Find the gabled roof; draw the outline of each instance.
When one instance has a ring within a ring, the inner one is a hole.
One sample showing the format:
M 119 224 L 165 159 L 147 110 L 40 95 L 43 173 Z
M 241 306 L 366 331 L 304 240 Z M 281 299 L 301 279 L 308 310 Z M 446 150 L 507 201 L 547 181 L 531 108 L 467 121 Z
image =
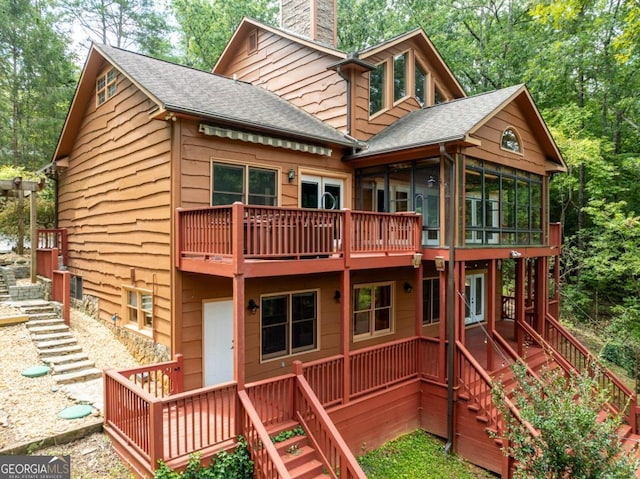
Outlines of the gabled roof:
M 566 165 L 546 125 L 540 115 L 525 85 L 517 85 L 511 87 L 458 99 L 411 112 L 392 124 L 370 139 L 367 143 L 367 147 L 351 157 L 353 159 L 451 142 L 465 141 L 509 103 L 521 98 L 520 106 L 526 110 L 530 117 L 537 118 L 533 127 L 549 160 L 559 164 L 564 172 Z
M 337 130 L 276 95 L 262 88 L 214 74 L 156 59 L 110 46 L 93 44 L 80 80 L 53 159 L 69 154 L 79 122 L 91 94 L 96 75 L 104 58 L 141 90 L 157 105 L 158 114 L 170 112 L 198 117 L 215 123 L 252 131 L 267 132 L 275 135 L 306 140 L 323 144 L 333 144 L 353 146 L 354 142 Z
M 398 35 L 379 44 L 369 47 L 357 52 L 358 58 L 366 61 L 372 56 L 401 43 L 413 40 L 423 45 L 423 51 L 441 76 L 446 79 L 447 86 L 457 98 L 467 96 L 463 88 L 451 71 L 437 49 L 428 37 L 422 28 L 415 29 Z

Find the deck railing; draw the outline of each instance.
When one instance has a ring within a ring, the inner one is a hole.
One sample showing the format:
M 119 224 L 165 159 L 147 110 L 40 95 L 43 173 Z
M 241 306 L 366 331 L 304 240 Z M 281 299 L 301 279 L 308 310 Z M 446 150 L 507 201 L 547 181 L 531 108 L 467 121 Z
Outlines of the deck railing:
M 320 401 L 322 406 L 326 408 L 335 405 L 341 404 L 344 396 L 343 393 L 344 385 L 343 381 L 344 365 L 343 356 L 340 355 L 302 364 L 304 377 Z
M 105 411 L 104 422 L 116 434 L 133 447 L 140 456 L 147 461 L 152 470 L 160 459 L 165 461 L 185 458 L 191 453 L 218 446 L 233 440 L 237 436 L 236 423 L 236 383 L 228 383 L 182 393 L 182 357 L 178 360 L 156 365 L 122 371 L 105 370 L 104 376 Z
M 248 259 L 256 259 L 344 257 L 353 254 L 375 253 L 386 254 L 418 252 L 421 248 L 420 225 L 420 215 L 411 213 L 400 214 L 304 209 L 246 205 L 236 202 L 232 205 L 190 209 L 178 209 L 176 223 L 178 239 L 177 262 L 182 258 L 222 259 L 232 257 Z
M 289 374 L 278 377 L 249 384 L 246 385 L 247 394 L 263 424 L 267 427 L 277 424 L 289 421 L 294 419 L 294 388 L 295 378 L 293 374 Z
M 354 351 L 349 354 L 351 377 L 351 397 L 356 397 L 367 394 L 419 375 L 420 371 L 418 365 L 419 338 L 414 337 Z
M 37 249 L 46 250 L 50 250 L 56 248 L 58 249 L 59 254 L 63 256 L 64 265 L 68 264 L 68 254 L 67 233 L 67 229 L 36 229 L 36 241 Z M 57 264 L 55 268 L 57 270 Z
M 574 368 L 580 372 L 599 364 L 598 360 L 568 331 L 553 317 L 546 315 L 545 322 L 544 340 Z M 610 394 L 610 403 L 617 411 L 621 412 L 631 426 L 634 433 L 638 430 L 638 418 L 639 414 L 637 396 L 612 373 L 605 367 L 598 367 L 596 379 L 600 387 Z
M 326 470 L 326 474 L 333 479 L 343 478 L 348 479 L 366 479 L 366 476 L 316 396 L 304 377 L 302 363 L 298 361 L 294 365 L 296 372 L 295 404 L 296 418 L 308 435 L 309 439 L 320 456 Z

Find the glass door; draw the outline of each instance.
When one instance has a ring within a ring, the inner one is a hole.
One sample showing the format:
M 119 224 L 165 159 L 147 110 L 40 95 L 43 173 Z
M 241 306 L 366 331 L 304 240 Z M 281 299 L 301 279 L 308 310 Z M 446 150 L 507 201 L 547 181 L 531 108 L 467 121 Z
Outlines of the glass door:
M 465 325 L 477 323 L 484 321 L 485 305 L 485 278 L 484 274 L 474 274 L 466 276 L 465 287 Z
M 328 209 L 333 209 L 338 210 L 342 208 L 344 203 L 343 195 L 344 187 L 344 181 L 341 179 L 321 177 L 321 176 L 302 175 L 301 182 L 301 208 Z

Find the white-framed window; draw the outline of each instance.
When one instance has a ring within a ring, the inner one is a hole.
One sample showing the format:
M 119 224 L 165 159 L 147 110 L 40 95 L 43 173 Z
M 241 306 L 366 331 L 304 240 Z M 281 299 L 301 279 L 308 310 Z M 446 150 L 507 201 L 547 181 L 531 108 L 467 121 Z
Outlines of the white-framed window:
M 125 324 L 133 329 L 142 330 L 153 330 L 153 296 L 151 291 L 143 289 L 130 287 L 127 286 L 123 288 L 123 308 L 125 312 Z
M 425 278 L 423 281 L 423 324 L 426 325 L 440 322 L 440 280 L 437 278 Z
M 394 327 L 394 282 L 384 282 L 382 283 L 376 283 L 355 285 L 353 291 L 353 336 L 354 340 L 366 339 L 377 335 L 393 333 Z
M 262 296 L 260 309 L 261 319 L 261 356 L 263 360 L 286 356 L 302 352 L 317 349 L 318 292 L 315 290 L 307 291 L 289 292 Z
M 104 103 L 115 95 L 117 91 L 117 72 L 115 68 L 111 68 L 105 73 L 98 77 L 96 81 L 96 104 L 98 106 Z
M 247 165 L 234 164 L 212 161 L 212 195 L 211 202 L 212 206 L 229 205 L 239 201 L 245 204 L 268 206 L 277 206 L 278 194 L 278 170 Z

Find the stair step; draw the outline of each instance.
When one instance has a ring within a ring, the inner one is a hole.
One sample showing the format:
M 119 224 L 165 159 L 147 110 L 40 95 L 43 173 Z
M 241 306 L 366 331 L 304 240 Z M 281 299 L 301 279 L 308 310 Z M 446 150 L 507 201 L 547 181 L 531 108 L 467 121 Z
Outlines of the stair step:
M 56 348 L 62 346 L 71 346 L 77 344 L 76 338 L 70 338 L 55 340 L 39 341 L 35 343 L 37 348 L 41 350 L 52 348 Z M 39 353 L 42 354 L 42 351 Z
M 27 328 L 37 327 L 44 326 L 53 325 L 64 324 L 64 320 L 61 318 L 53 318 L 49 319 L 29 320 L 26 324 Z
M 476 417 L 477 421 L 487 424 L 486 423 L 490 422 L 489 421 L 489 417 L 485 415 L 477 415 Z
M 478 403 L 472 402 L 474 403 L 469 403 L 467 406 L 468 409 L 473 412 L 477 412 L 480 411 L 480 407 Z
M 54 319 L 55 319 L 59 318 L 59 314 L 55 311 L 40 313 L 35 314 L 26 312 L 23 311 L 23 313 L 29 316 L 30 320 Z
M 77 353 L 82 351 L 82 347 L 77 344 L 70 344 L 66 345 L 56 346 L 44 349 L 41 349 L 38 351 L 41 358 L 44 362 L 44 358 L 59 356 Z
M 102 370 L 95 368 L 88 369 L 57 375 L 55 377 L 56 382 L 62 384 L 84 381 L 101 377 L 102 375 Z
M 54 365 L 52 369 L 52 374 L 56 375 L 63 374 L 83 369 L 87 369 L 94 368 L 95 364 L 94 361 L 88 360 L 81 361 L 76 361 L 63 364 Z
M 316 459 L 316 451 L 310 445 L 305 445 L 300 447 L 296 446 L 291 446 L 285 450 L 284 454 L 281 455 L 282 458 L 287 470 L 292 470 L 303 464 L 310 462 L 314 459 Z
M 70 332 L 66 331 L 67 332 L 63 332 L 44 334 L 34 334 L 34 341 L 39 342 L 46 341 L 61 340 L 71 338 L 75 340 Z
M 282 456 L 290 449 L 294 450 L 299 449 L 307 445 L 308 441 L 307 436 L 303 435 L 298 435 L 290 438 L 284 441 L 278 442 L 274 444 L 278 453 Z
M 300 425 L 297 421 L 289 420 L 283 422 L 271 425 L 267 427 L 267 431 L 270 437 L 272 437 L 284 431 L 290 430 L 295 428 Z
M 289 471 L 292 479 L 312 479 L 320 477 L 328 477 L 323 474 L 324 467 L 322 463 L 316 459 L 313 459 L 294 468 Z
M 28 328 L 30 332 L 34 334 L 53 333 L 65 331 L 69 331 L 69 327 L 63 323 L 59 324 L 54 324 L 39 326 L 32 327 Z
M 53 365 L 63 364 L 76 361 L 83 361 L 89 359 L 85 352 L 80 352 L 76 353 L 69 350 L 69 354 L 65 354 L 56 356 L 53 355 L 46 357 L 41 358 L 43 362 Z M 77 350 L 82 350 L 79 346 Z

